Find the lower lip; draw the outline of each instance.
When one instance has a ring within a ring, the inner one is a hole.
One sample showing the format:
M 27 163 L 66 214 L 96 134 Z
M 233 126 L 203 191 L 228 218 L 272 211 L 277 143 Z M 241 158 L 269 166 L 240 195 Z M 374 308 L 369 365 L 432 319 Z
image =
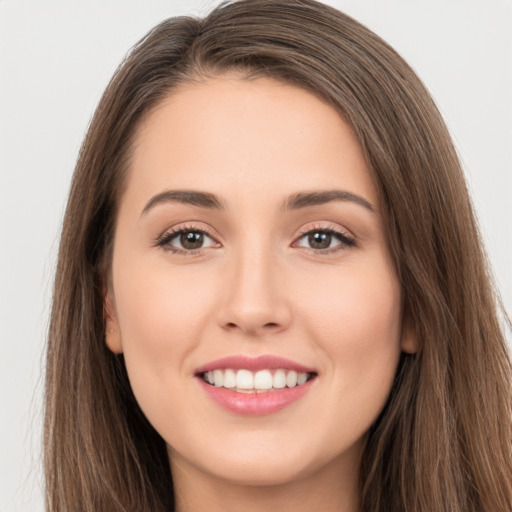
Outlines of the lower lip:
M 264 415 L 278 412 L 302 398 L 311 388 L 311 386 L 316 377 L 310 380 L 303 385 L 266 392 L 260 393 L 240 393 L 221 387 L 216 387 L 206 383 L 200 376 L 198 380 L 209 397 L 220 406 L 236 414 L 249 416 Z

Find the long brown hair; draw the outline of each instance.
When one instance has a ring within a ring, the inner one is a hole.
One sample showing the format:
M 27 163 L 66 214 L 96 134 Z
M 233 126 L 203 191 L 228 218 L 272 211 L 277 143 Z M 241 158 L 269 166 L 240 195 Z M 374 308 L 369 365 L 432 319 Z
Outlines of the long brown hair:
M 405 315 L 414 330 L 421 349 L 414 355 L 403 354 L 388 403 L 369 433 L 360 473 L 362 512 L 510 512 L 512 508 L 512 455 L 511 366 L 497 312 L 500 303 L 492 283 L 459 161 L 445 126 L 429 94 L 410 67 L 379 37 L 341 12 L 312 0 L 244 0 L 222 4 L 203 19 L 184 17 L 168 19 L 152 30 L 132 51 L 115 74 L 98 107 L 82 147 L 73 179 L 60 245 L 49 336 L 46 377 L 45 456 L 47 504 L 48 511 L 156 511 L 173 510 L 173 489 L 165 443 L 144 417 L 131 392 L 122 356 L 111 353 L 106 347 L 103 311 L 103 286 L 109 267 L 116 213 L 129 163 L 134 133 L 144 117 L 179 84 L 232 70 L 242 71 L 248 79 L 264 76 L 301 87 L 329 102 L 353 128 L 364 151 L 380 195 L 389 240 L 403 292 Z

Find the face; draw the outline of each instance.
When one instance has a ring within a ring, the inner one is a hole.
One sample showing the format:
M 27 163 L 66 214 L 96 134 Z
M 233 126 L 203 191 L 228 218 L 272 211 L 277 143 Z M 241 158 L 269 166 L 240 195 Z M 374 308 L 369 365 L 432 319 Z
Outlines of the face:
M 188 468 L 213 478 L 254 484 L 277 483 L 306 478 L 330 468 L 355 474 L 365 434 L 384 406 L 393 381 L 401 349 L 412 351 L 411 341 L 402 333 L 401 291 L 388 249 L 376 191 L 361 149 L 351 129 L 333 109 L 306 91 L 267 79 L 247 80 L 231 75 L 181 87 L 160 104 L 140 126 L 117 221 L 112 262 L 112 284 L 107 296 L 109 316 L 107 342 L 111 350 L 124 353 L 130 383 L 144 414 L 168 444 L 171 468 Z

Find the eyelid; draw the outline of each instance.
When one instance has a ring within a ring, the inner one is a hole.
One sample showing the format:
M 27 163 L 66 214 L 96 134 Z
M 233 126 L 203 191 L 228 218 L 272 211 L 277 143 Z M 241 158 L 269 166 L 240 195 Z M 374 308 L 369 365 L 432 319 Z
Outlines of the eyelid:
M 202 233 L 215 242 L 215 245 L 219 246 L 221 245 L 216 234 L 207 226 L 199 226 L 199 225 L 184 223 L 186 224 L 179 224 L 165 230 L 155 241 L 153 245 L 156 247 L 160 247 L 165 250 L 174 253 L 185 255 L 192 255 L 197 254 L 210 247 L 203 247 L 196 249 L 182 249 L 178 247 L 173 247 L 169 245 L 170 241 L 178 236 L 183 232 L 188 232 L 186 231 Z
M 298 235 L 291 246 L 294 246 L 306 235 L 316 232 L 328 232 L 337 237 L 340 243 L 335 247 L 320 249 L 302 247 L 316 254 L 321 254 L 325 255 L 330 253 L 334 253 L 352 247 L 356 246 L 356 237 L 351 234 L 345 229 L 333 224 L 320 222 L 312 225 L 308 225 L 301 228 Z
M 320 255 L 325 255 L 347 249 L 356 245 L 355 237 L 339 226 L 328 223 L 316 223 L 301 228 L 291 245 L 293 247 L 300 247 Z M 154 245 L 170 252 L 183 255 L 191 255 L 198 254 L 207 249 L 215 246 L 215 244 L 207 247 L 201 247 L 197 249 L 184 249 L 170 245 L 170 241 L 182 233 L 188 231 L 201 233 L 205 235 L 217 244 L 216 247 L 222 246 L 218 241 L 218 236 L 207 226 L 200 226 L 192 224 L 179 224 L 166 230 L 155 240 Z M 308 248 L 297 244 L 305 236 L 315 232 L 326 232 L 331 234 L 339 239 L 339 244 L 334 247 L 330 247 L 322 249 Z

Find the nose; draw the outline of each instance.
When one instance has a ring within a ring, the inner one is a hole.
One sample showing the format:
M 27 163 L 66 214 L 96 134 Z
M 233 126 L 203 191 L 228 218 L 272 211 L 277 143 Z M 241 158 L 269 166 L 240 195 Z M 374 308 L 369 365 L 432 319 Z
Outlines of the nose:
M 291 321 L 291 310 L 286 289 L 283 281 L 283 275 L 270 251 L 263 251 L 261 246 L 257 252 L 248 250 L 233 261 L 226 282 L 224 300 L 219 310 L 219 322 L 221 327 L 228 331 L 237 332 L 256 337 L 260 337 L 279 333 L 287 329 Z

